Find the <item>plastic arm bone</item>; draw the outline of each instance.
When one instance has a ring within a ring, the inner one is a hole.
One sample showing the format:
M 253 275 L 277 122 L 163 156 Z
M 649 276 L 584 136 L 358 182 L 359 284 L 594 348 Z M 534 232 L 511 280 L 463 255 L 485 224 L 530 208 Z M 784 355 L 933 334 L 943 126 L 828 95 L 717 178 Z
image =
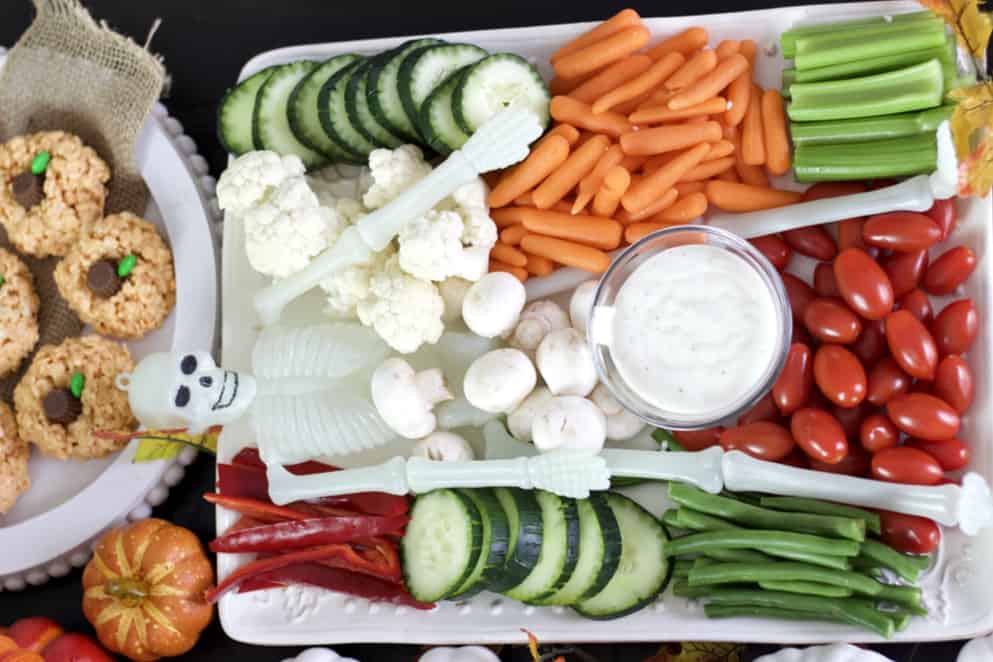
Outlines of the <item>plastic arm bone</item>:
M 720 492 L 724 485 L 721 471 L 722 449 L 718 447 L 712 447 L 699 452 L 669 452 L 610 449 L 602 450 L 601 455 L 605 460 L 612 477 L 627 477 L 657 480 L 673 480 L 694 485 L 707 492 L 715 494 Z

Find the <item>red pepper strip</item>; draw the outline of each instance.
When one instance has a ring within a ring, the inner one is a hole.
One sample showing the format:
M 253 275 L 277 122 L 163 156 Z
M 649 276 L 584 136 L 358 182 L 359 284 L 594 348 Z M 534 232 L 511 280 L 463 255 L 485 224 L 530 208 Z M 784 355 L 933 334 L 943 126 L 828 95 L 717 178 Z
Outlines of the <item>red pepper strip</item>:
M 406 496 L 395 495 L 379 492 L 362 492 L 340 497 L 333 497 L 321 498 L 315 502 L 322 505 L 341 506 L 349 507 L 367 514 L 387 516 L 406 514 L 409 509 L 409 501 Z
M 217 464 L 218 473 L 217 490 L 222 495 L 234 497 L 245 497 L 269 502 L 268 486 L 265 468 L 254 467 L 245 465 L 227 464 Z
M 306 475 L 331 471 L 338 471 L 339 467 L 314 461 L 309 461 L 293 465 L 286 465 L 286 470 L 296 475 Z M 232 459 L 232 464 L 265 469 L 265 464 L 262 460 L 257 448 L 244 448 Z
M 370 577 L 338 568 L 331 568 L 313 563 L 300 563 L 264 573 L 247 580 L 239 586 L 239 593 L 292 584 L 306 584 L 361 597 L 374 601 L 387 602 L 411 607 L 415 609 L 426 610 L 434 608 L 435 604 L 418 602 L 401 587 Z
M 388 518 L 366 515 L 346 517 L 331 517 L 282 522 L 263 525 L 234 532 L 229 532 L 209 543 L 212 552 L 238 553 L 279 552 L 335 543 L 349 542 L 396 532 L 403 528 L 409 519 L 406 515 Z
M 225 535 L 231 534 L 241 530 L 257 527 L 263 525 L 263 523 L 251 517 L 243 515 L 233 524 L 229 527 L 225 533 Z
M 213 493 L 204 493 L 203 498 L 208 502 L 251 517 L 263 523 L 269 524 L 284 521 L 301 520 L 324 516 L 323 513 L 316 512 L 311 509 L 300 509 L 277 506 L 266 501 L 242 497 L 234 497 Z

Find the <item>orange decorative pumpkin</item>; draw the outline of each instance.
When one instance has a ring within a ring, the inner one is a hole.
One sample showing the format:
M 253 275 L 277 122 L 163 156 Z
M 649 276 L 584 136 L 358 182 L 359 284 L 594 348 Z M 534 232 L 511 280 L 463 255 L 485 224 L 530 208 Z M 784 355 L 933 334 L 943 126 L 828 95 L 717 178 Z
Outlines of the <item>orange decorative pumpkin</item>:
M 100 541 L 83 574 L 83 610 L 104 647 L 138 662 L 151 662 L 162 657 L 180 655 L 190 650 L 212 618 L 214 608 L 203 599 L 204 594 L 213 584 L 213 568 L 200 542 L 191 531 L 159 519 L 148 519 L 107 532 Z

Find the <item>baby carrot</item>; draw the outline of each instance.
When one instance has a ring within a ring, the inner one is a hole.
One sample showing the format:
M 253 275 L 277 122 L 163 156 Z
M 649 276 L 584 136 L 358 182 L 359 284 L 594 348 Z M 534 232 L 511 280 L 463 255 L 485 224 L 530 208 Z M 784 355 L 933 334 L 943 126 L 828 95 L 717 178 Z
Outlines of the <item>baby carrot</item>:
M 615 215 L 621 222 L 628 224 L 644 220 L 658 213 L 674 204 L 679 194 L 675 188 L 671 188 L 655 201 L 643 209 L 636 212 L 630 212 L 624 208 Z
M 517 206 L 529 206 L 533 207 L 534 205 L 533 199 L 531 190 L 514 199 L 513 204 Z
M 621 199 L 632 183 L 632 178 L 628 171 L 620 166 L 615 166 L 606 173 L 602 184 L 593 201 L 592 210 L 595 216 L 609 217 L 614 214 Z
M 687 172 L 700 163 L 710 148 L 707 143 L 701 143 L 683 152 L 662 167 L 641 179 L 626 192 L 621 201 L 625 209 L 634 212 L 645 208 L 669 189 Z
M 544 276 L 553 272 L 556 268 L 555 263 L 547 258 L 535 255 L 527 254 L 527 262 L 526 269 L 530 275 L 537 276 Z
M 671 224 L 663 222 L 651 221 L 643 221 L 626 225 L 624 236 L 625 241 L 630 244 L 634 244 L 646 236 L 670 226 Z
M 768 178 L 763 167 L 759 166 L 748 165 L 742 160 L 741 139 L 736 127 L 726 127 L 726 133 L 727 139 L 731 140 L 735 147 L 735 171 L 741 182 L 751 185 L 764 187 L 768 186 Z
M 622 59 L 610 65 L 586 80 L 580 85 L 571 91 L 568 96 L 587 104 L 591 103 L 608 91 L 624 83 L 646 71 L 654 61 L 646 55 L 637 54 Z
M 568 79 L 557 76 L 554 76 L 549 83 L 548 86 L 550 93 L 554 95 L 567 94 L 584 82 L 584 77 L 580 77 L 572 79 Z
M 705 46 L 709 40 L 709 36 L 706 30 L 700 27 L 691 27 L 667 39 L 652 47 L 647 53 L 649 57 L 657 60 L 672 52 L 679 52 L 685 56 Z
M 640 155 L 626 155 L 624 160 L 619 164 L 629 172 L 634 172 L 641 168 L 649 157 Z
M 715 48 L 715 52 L 720 59 L 724 59 L 740 52 L 740 42 L 736 40 L 726 39 L 718 43 L 717 47 Z
M 598 98 L 592 105 L 593 112 L 598 114 L 608 110 L 624 102 L 631 100 L 651 91 L 658 86 L 679 68 L 686 61 L 681 53 L 670 53 L 655 63 L 641 74 L 607 92 Z
M 667 102 L 668 107 L 673 110 L 678 110 L 697 105 L 717 95 L 740 75 L 748 71 L 748 63 L 745 57 L 739 54 L 733 54 L 719 62 L 713 70 L 699 78 Z
M 619 145 L 613 145 L 602 154 L 591 172 L 578 183 L 576 200 L 571 210 L 573 214 L 580 213 L 593 198 L 600 187 L 607 171 L 614 166 L 621 164 L 624 158 L 624 153 Z
M 556 75 L 566 78 L 575 77 L 593 72 L 620 59 L 636 52 L 648 42 L 650 35 L 649 30 L 642 25 L 638 24 L 620 30 L 601 40 L 595 42 L 571 53 L 564 55 L 554 61 L 553 66 Z
M 627 117 L 632 124 L 650 124 L 667 122 L 714 114 L 724 113 L 727 109 L 727 101 L 722 97 L 713 97 L 699 104 L 675 110 L 670 109 L 665 105 L 650 107 L 637 110 Z
M 755 41 L 751 39 L 745 39 L 740 42 L 739 50 L 740 54 L 744 55 L 748 60 L 750 65 L 754 65 L 754 61 L 757 53 L 757 45 Z
M 489 193 L 488 200 L 489 207 L 502 207 L 537 185 L 566 161 L 569 154 L 569 145 L 566 139 L 560 136 L 552 136 L 535 147 L 524 161 L 512 169 Z
M 620 137 L 620 144 L 626 154 L 649 155 L 682 149 L 703 142 L 715 142 L 721 139 L 723 134 L 720 124 L 713 122 L 705 122 L 700 124 L 660 126 L 626 133 Z
M 716 180 L 711 180 L 706 185 L 706 195 L 710 203 L 726 211 L 733 212 L 746 212 L 779 207 L 799 202 L 802 197 L 802 193 Z
M 697 80 L 715 69 L 718 63 L 718 57 L 712 49 L 704 49 L 694 55 L 679 69 L 665 81 L 665 88 L 669 90 L 681 90 L 689 86 Z
M 684 195 L 681 193 L 679 198 L 670 206 L 655 215 L 652 220 L 670 223 L 686 223 L 700 217 L 706 212 L 708 205 L 707 196 L 702 192 L 693 192 Z
M 522 223 L 522 211 L 529 207 L 515 206 L 513 207 L 507 207 L 492 209 L 490 211 L 490 216 L 497 228 L 501 229 L 517 225 Z
M 502 230 L 499 235 L 500 242 L 507 245 L 514 246 L 519 245 L 520 239 L 526 234 L 526 230 L 522 224 L 514 224 Z
M 522 282 L 525 282 L 529 276 L 528 272 L 523 268 L 511 265 L 495 260 L 491 259 L 489 265 L 489 272 L 504 272 L 509 273 Z
M 721 181 L 739 182 L 741 181 L 737 174 L 736 168 L 731 168 L 716 175 L 716 179 L 723 180 Z
M 678 93 L 667 89 L 663 86 L 655 91 L 642 103 L 638 106 L 638 110 L 666 105 L 669 99 Z
M 615 138 L 631 130 L 631 125 L 625 116 L 611 111 L 598 114 L 594 114 L 589 105 L 567 96 L 554 96 L 549 107 L 551 115 L 556 121 L 568 123 L 574 126 L 596 133 L 605 134 Z
M 790 149 L 782 98 L 777 90 L 769 89 L 764 92 L 761 101 L 764 143 L 766 158 L 766 167 L 772 175 L 783 175 L 789 170 L 791 162 Z
M 547 209 L 567 195 L 594 167 L 609 144 L 609 139 L 603 135 L 599 135 L 592 138 L 577 149 L 533 191 L 532 197 L 536 207 L 540 209 Z
M 735 160 L 733 156 L 729 156 L 715 159 L 705 160 L 682 176 L 680 181 L 701 181 L 709 179 L 721 173 L 734 168 Z
M 555 203 L 549 208 L 550 210 L 562 213 L 571 213 L 572 206 L 575 201 L 567 197 L 560 200 Z
M 762 90 L 754 83 L 750 94 L 749 105 L 743 121 L 741 135 L 741 151 L 743 163 L 750 165 L 763 165 L 766 159 L 764 144 L 761 104 Z
M 710 144 L 710 150 L 703 161 L 710 161 L 732 155 L 735 151 L 735 146 L 730 140 L 722 139 L 716 142 Z
M 560 123 L 551 129 L 541 140 L 545 140 L 551 136 L 562 136 L 571 147 L 579 140 L 580 134 L 578 129 L 568 124 Z
M 490 255 L 492 259 L 517 267 L 522 267 L 526 266 L 526 256 L 520 251 L 512 246 L 506 245 L 498 242 L 491 249 Z
M 731 106 L 725 114 L 725 122 L 732 127 L 740 124 L 748 107 L 752 84 L 752 75 L 757 46 L 755 42 L 750 39 L 740 41 L 739 53 L 747 59 L 749 65 L 748 70 L 737 77 L 728 87 L 726 94 Z
M 705 186 L 705 182 L 678 182 L 674 187 L 678 191 L 680 200 L 681 200 L 693 193 L 703 193 Z
M 553 53 L 550 59 L 552 63 L 564 56 L 577 51 L 606 38 L 625 28 L 640 25 L 641 19 L 639 15 L 635 10 L 628 8 L 620 11 L 610 18 L 604 21 L 565 44 Z
M 529 234 L 538 234 L 568 240 L 606 250 L 611 250 L 619 246 L 623 229 L 621 223 L 613 219 L 582 215 L 574 215 L 538 210 L 532 210 L 524 215 L 524 226 Z
M 628 100 L 614 107 L 614 111 L 626 116 L 628 115 L 637 109 L 650 97 L 655 93 L 653 89 L 634 98 Z
M 595 248 L 556 238 L 530 234 L 523 238 L 521 243 L 522 247 L 527 253 L 543 257 L 563 265 L 574 267 L 594 273 L 603 273 L 610 265 L 610 256 L 605 252 Z

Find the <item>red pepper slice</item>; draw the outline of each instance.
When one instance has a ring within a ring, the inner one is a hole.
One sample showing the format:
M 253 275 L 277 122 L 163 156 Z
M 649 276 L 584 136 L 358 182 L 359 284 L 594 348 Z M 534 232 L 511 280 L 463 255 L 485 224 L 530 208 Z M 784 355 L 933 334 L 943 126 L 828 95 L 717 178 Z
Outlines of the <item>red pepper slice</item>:
M 281 522 L 242 529 L 234 532 L 229 531 L 209 544 L 212 552 L 238 553 L 279 552 L 330 544 L 348 542 L 399 532 L 409 520 L 407 516 L 382 517 L 366 515 L 341 517 L 330 517 Z
M 245 497 L 269 502 L 268 486 L 265 468 L 254 467 L 245 465 L 227 464 L 217 464 L 217 491 L 222 495 L 234 497 Z
M 327 516 L 327 514 L 308 507 L 304 504 L 294 504 L 294 508 L 278 506 L 266 501 L 243 497 L 233 497 L 210 492 L 204 494 L 203 498 L 208 502 L 248 516 L 267 524 L 285 521 L 300 520 Z
M 314 563 L 300 563 L 260 574 L 241 583 L 238 590 L 241 593 L 294 584 L 305 584 L 361 597 L 375 601 L 407 606 L 421 610 L 428 610 L 434 608 L 435 604 L 418 602 L 401 587 L 384 581 L 339 568 L 332 568 Z

